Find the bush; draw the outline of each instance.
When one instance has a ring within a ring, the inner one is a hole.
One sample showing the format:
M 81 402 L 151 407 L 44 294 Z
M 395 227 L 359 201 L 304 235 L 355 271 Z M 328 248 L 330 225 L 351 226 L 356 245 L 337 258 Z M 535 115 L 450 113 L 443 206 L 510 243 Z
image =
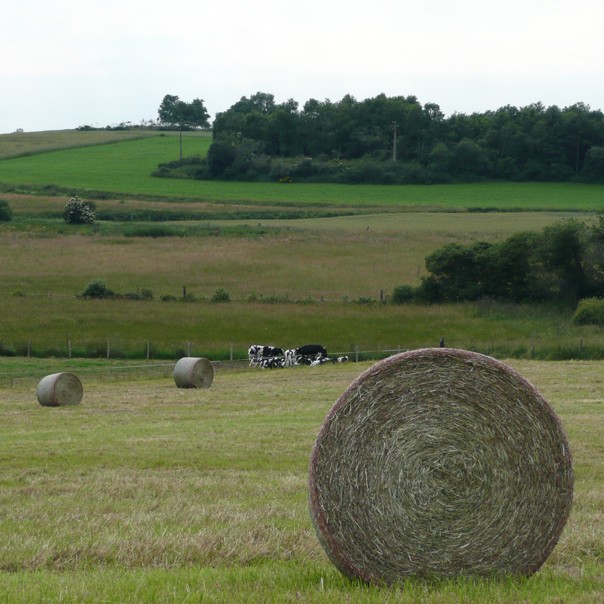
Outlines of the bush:
M 96 280 L 91 282 L 79 296 L 83 298 L 91 298 L 98 299 L 111 298 L 115 296 L 114 292 L 112 290 L 108 289 L 104 281 L 100 280 Z
M 75 195 L 66 204 L 63 211 L 63 217 L 66 223 L 71 224 L 90 224 L 94 223 L 95 217 L 96 205 L 92 202 L 85 202 Z
M 215 303 L 230 302 L 230 296 L 228 292 L 228 291 L 223 288 L 218 288 L 215 292 L 211 300 L 211 301 Z
M 604 298 L 588 298 L 580 301 L 573 317 L 573 323 L 580 325 L 593 325 L 604 326 Z
M 0 199 L 0 222 L 7 222 L 11 220 L 13 214 L 11 208 L 6 200 Z
M 415 288 L 409 285 L 402 285 L 395 288 L 394 289 L 392 294 L 391 301 L 394 304 L 408 304 L 413 302 L 415 298 Z
M 10 345 L 0 342 L 0 356 L 17 356 L 17 353 L 14 347 Z

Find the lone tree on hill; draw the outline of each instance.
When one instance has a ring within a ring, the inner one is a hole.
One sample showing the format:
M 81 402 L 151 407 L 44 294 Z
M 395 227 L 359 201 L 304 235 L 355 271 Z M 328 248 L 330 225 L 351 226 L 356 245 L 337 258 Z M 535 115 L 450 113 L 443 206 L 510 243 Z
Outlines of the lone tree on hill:
M 182 160 L 182 133 L 183 129 L 198 128 L 209 128 L 209 114 L 204 105 L 204 101 L 196 98 L 190 104 L 181 100 L 175 95 L 165 95 L 158 110 L 159 123 L 174 127 L 178 125 L 180 136 L 180 157 Z

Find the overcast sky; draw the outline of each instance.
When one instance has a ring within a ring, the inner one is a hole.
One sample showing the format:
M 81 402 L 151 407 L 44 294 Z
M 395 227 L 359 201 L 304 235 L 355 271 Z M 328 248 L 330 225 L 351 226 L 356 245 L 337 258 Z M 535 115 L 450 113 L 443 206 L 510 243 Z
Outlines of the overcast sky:
M 437 103 L 446 115 L 494 110 L 505 105 L 525 106 L 534 102 L 565 107 L 581 101 L 594 109 L 604 110 L 604 2 L 600 0 L 358 0 L 175 0 L 2 0 L 0 48 L 0 132 L 70 129 L 85 124 L 102 126 L 156 119 L 158 107 L 165 94 L 177 95 L 186 102 L 201 97 L 212 118 L 242 98 L 260 91 L 273 94 L 279 103 L 293 97 L 301 106 L 309 99 L 338 101 L 347 93 L 360 100 L 383 93 L 388 96 L 415 95 L 421 104 Z

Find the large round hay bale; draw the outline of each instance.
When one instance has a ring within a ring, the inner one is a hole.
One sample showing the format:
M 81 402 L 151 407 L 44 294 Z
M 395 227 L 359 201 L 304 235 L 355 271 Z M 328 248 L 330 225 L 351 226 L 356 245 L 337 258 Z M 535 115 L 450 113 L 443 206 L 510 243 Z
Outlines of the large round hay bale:
M 311 517 L 321 544 L 332 561 L 345 575 L 374 583 L 396 583 L 409 576 L 436 577 L 476 575 L 533 574 L 544 562 L 557 542 L 570 511 L 573 488 L 572 462 L 566 436 L 553 409 L 529 382 L 507 365 L 480 354 L 452 349 L 434 348 L 398 354 L 374 365 L 353 381 L 328 413 L 312 451 L 309 476 Z
M 182 357 L 176 364 L 174 370 L 174 378 L 176 385 L 180 388 L 209 388 L 212 384 L 214 373 L 213 367 L 209 360 L 205 358 L 189 357 Z
M 59 372 L 43 377 L 37 385 L 36 393 L 38 401 L 42 406 L 52 406 L 75 405 L 79 404 L 83 397 L 83 387 L 79 378 L 74 374 L 70 372 Z

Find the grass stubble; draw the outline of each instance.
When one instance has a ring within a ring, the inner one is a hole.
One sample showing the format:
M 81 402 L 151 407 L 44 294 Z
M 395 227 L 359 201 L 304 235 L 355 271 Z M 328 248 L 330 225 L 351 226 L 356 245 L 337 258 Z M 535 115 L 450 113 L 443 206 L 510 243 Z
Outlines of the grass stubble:
M 509 362 L 513 366 L 536 386 L 560 416 L 572 449 L 576 477 L 575 496 L 570 518 L 559 543 L 542 569 L 530 579 L 456 579 L 430 582 L 411 580 L 396 588 L 372 588 L 345 580 L 326 559 L 312 528 L 307 505 L 307 472 L 310 452 L 320 425 L 335 400 L 367 363 L 267 371 L 243 368 L 218 371 L 210 390 L 177 390 L 169 376 L 149 377 L 134 370 L 131 375 L 90 371 L 84 381 L 84 400 L 78 407 L 51 409 L 36 404 L 33 380 L 21 380 L 0 389 L 1 435 L 0 566 L 1 602 L 41 601 L 330 601 L 459 601 L 594 602 L 604 594 L 603 554 L 604 478 L 602 362 Z M 45 371 L 40 361 L 32 360 L 34 374 Z M 11 360 L 3 359 L 3 372 L 11 369 Z

